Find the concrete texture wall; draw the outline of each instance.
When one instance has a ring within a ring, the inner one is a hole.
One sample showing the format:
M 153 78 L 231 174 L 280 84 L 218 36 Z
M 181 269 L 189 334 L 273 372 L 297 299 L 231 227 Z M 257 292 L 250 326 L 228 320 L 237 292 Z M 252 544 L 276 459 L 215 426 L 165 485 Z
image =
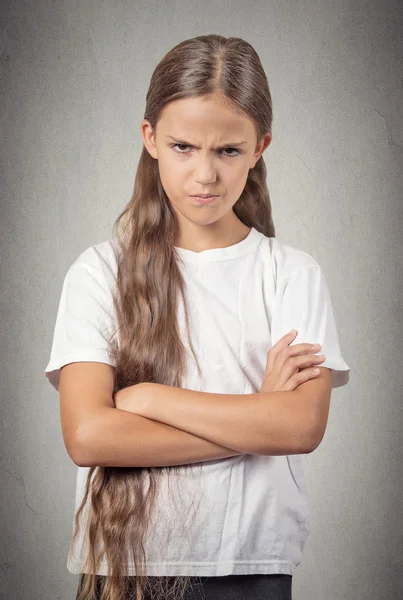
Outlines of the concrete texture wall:
M 72 523 L 76 468 L 65 451 L 61 432 L 58 396 L 42 375 L 48 359 L 63 277 L 69 265 L 85 247 L 108 238 L 115 218 L 129 199 L 142 143 L 139 128 L 152 69 L 168 50 L 183 39 L 206 33 L 240 36 L 253 44 L 260 56 L 271 86 L 274 110 L 273 141 L 265 153 L 277 237 L 312 254 L 322 266 L 330 288 L 343 356 L 351 368 L 350 384 L 333 392 L 327 432 L 321 446 L 305 460 L 313 521 L 303 560 L 293 580 L 295 600 L 391 600 L 403 597 L 402 461 L 403 433 L 403 322 L 402 150 L 403 146 L 402 75 L 403 5 L 397 0 L 359 2 L 350 0 L 243 2 L 232 0 L 194 2 L 62 1 L 1 2 L 1 109 L 2 169 L 0 233 L 2 346 L 1 407 L 1 600 L 74 599 L 78 580 L 65 567 Z

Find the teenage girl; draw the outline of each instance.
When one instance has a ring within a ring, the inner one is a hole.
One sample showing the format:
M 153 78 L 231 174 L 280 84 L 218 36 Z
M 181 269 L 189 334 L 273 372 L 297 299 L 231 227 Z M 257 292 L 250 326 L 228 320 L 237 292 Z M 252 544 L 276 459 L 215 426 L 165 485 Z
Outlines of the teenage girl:
M 332 388 L 348 383 L 349 367 L 342 358 L 329 291 L 321 267 L 311 255 L 276 239 L 263 155 L 272 138 L 272 101 L 266 76 L 255 49 L 243 39 L 208 35 L 183 41 L 165 55 L 152 74 L 141 130 L 143 142 L 132 198 L 115 222 L 113 238 L 86 248 L 70 266 L 64 280 L 46 376 L 60 395 L 62 432 L 68 454 L 78 467 L 74 527 L 67 565 L 70 572 L 79 575 L 77 600 L 102 600 L 178 598 L 216 600 L 291 600 L 292 576 L 300 562 L 311 525 L 302 457 L 318 447 L 325 432 Z

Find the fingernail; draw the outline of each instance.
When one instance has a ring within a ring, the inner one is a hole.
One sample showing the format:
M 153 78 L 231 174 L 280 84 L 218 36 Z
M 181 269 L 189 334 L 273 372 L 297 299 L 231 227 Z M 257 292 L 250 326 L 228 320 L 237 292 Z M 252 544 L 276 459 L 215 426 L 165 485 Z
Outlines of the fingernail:
M 296 333 L 297 330 L 293 329 L 288 333 L 292 334 L 290 333 Z

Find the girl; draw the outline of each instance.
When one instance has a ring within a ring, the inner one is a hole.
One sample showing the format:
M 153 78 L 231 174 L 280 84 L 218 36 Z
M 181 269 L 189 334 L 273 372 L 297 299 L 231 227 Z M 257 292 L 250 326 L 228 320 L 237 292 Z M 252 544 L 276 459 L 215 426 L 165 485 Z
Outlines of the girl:
M 328 288 L 320 266 L 311 255 L 276 240 L 263 155 L 272 138 L 272 103 L 266 76 L 254 48 L 243 39 L 208 35 L 183 41 L 167 53 L 152 74 L 141 131 L 144 144 L 136 174 L 133 196 L 115 223 L 113 239 L 88 247 L 71 265 L 64 280 L 46 377 L 60 394 L 62 428 L 67 451 L 78 467 L 74 528 L 67 566 L 71 573 L 80 574 L 77 600 L 196 598 L 228 600 L 291 599 L 291 583 L 311 527 L 302 455 L 316 449 L 324 434 L 332 388 L 347 383 L 350 369 L 342 357 Z M 312 369 L 321 364 L 319 376 Z

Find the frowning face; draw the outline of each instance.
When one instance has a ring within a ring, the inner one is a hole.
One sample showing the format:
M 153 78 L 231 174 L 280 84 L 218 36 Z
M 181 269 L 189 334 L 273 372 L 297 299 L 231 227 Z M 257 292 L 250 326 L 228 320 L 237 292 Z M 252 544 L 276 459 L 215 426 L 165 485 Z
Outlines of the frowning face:
M 271 140 L 271 133 L 267 134 L 259 145 L 253 123 L 249 118 L 238 113 L 224 101 L 221 96 L 207 97 L 192 97 L 171 102 L 165 106 L 154 131 L 147 120 L 143 121 L 141 129 L 145 145 L 152 156 L 158 160 L 159 171 L 162 184 L 176 214 L 181 228 L 190 223 L 204 228 L 222 221 L 226 226 L 231 219 L 238 220 L 232 208 L 239 198 L 245 186 L 249 170 L 253 167 Z M 217 196 L 206 204 L 192 196 L 198 194 L 212 194 Z

